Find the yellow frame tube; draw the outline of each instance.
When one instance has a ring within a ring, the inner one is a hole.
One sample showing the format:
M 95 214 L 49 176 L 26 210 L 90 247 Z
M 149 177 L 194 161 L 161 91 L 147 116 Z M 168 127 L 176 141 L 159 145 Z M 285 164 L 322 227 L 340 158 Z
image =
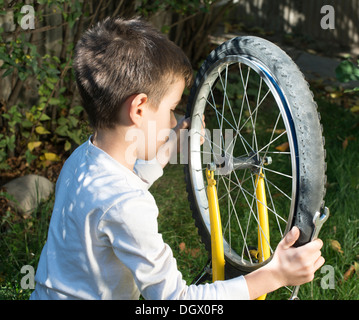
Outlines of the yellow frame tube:
M 209 211 L 211 231 L 211 241 L 212 263 L 212 278 L 213 282 L 220 280 L 224 280 L 225 275 L 224 270 L 225 261 L 224 256 L 223 242 L 221 221 L 219 208 L 217 191 L 216 186 L 216 181 L 214 178 L 214 172 L 206 168 L 206 176 L 208 184 L 207 189 L 207 194 L 209 207 Z
M 218 198 L 216 186 L 216 181 L 214 178 L 214 171 L 206 169 L 206 176 L 208 184 L 207 188 L 211 233 L 212 272 L 212 278 L 213 282 L 220 280 L 224 280 L 225 276 L 224 269 L 225 264 L 223 244 L 222 228 L 221 224 L 220 211 L 218 202 Z M 264 176 L 261 169 L 259 174 L 256 177 L 256 190 L 258 219 L 258 247 L 259 261 L 262 262 L 266 260 L 270 257 L 270 248 L 269 225 L 267 205 Z M 266 295 L 263 295 L 256 300 L 265 300 Z
M 256 175 L 256 195 L 257 201 L 258 223 L 258 247 L 259 261 L 262 262 L 266 260 L 270 257 L 270 237 L 268 216 L 267 203 L 265 189 L 265 185 L 264 176 L 261 169 L 258 175 Z M 256 300 L 265 300 L 266 296 L 265 294 Z

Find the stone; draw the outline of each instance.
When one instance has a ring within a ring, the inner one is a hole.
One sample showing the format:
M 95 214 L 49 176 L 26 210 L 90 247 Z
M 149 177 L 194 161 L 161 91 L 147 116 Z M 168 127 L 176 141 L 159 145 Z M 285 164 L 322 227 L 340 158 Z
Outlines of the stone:
M 25 217 L 27 217 L 37 208 L 41 201 L 48 199 L 54 190 L 54 184 L 46 178 L 38 175 L 27 175 L 22 177 L 17 178 L 9 182 L 2 186 L 5 190 L 12 198 L 10 204 L 20 213 Z

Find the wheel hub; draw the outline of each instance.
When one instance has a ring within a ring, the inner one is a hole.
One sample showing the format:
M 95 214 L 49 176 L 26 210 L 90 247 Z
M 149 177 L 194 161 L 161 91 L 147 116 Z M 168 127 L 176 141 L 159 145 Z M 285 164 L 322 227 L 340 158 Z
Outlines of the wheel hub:
M 246 156 L 237 157 L 229 156 L 222 156 L 223 161 L 220 164 L 214 163 L 209 164 L 208 167 L 211 170 L 215 170 L 217 175 L 227 175 L 236 170 L 241 170 L 250 169 L 253 173 L 257 173 L 260 171 L 260 167 L 264 164 L 264 165 L 268 165 L 272 163 L 271 157 L 262 157 L 264 158 L 259 157 L 258 153 L 253 152 Z

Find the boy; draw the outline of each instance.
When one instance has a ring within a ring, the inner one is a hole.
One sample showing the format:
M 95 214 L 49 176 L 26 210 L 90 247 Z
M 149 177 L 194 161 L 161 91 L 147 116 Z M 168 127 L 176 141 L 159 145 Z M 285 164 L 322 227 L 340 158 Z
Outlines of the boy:
M 252 299 L 285 285 L 298 285 L 313 279 L 314 272 L 325 262 L 320 253 L 321 239 L 299 248 L 292 247 L 299 235 L 299 229 L 293 228 L 278 246 L 272 260 L 267 265 L 244 277 L 197 286 L 187 286 L 178 270 L 171 250 L 163 241 L 157 227 L 158 208 L 148 189 L 155 180 L 162 175 L 162 168 L 169 159 L 169 154 L 161 151 L 171 149 L 171 139 L 165 143 L 163 138 L 176 124 L 173 111 L 180 100 L 183 90 L 191 82 L 192 70 L 190 64 L 181 50 L 148 24 L 138 19 L 126 20 L 117 18 L 105 20 L 86 32 L 77 45 L 74 66 L 77 82 L 90 122 L 94 129 L 94 135 L 71 155 L 63 167 L 56 186 L 56 199 L 49 229 L 47 242 L 42 252 L 36 276 L 36 287 L 31 299 L 138 299 L 141 293 L 145 299 Z M 182 120 L 176 128 L 188 128 L 188 120 Z M 161 164 L 155 158 L 161 152 Z

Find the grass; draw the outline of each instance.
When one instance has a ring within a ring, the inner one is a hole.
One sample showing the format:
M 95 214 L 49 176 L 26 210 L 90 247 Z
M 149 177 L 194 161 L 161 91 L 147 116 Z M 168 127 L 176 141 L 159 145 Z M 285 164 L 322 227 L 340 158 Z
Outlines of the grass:
M 353 265 L 359 261 L 359 239 L 358 235 L 359 225 L 359 163 L 358 159 L 359 153 L 359 135 L 358 128 L 359 120 L 358 116 L 333 104 L 326 103 L 326 101 L 320 100 L 318 101 L 322 115 L 322 121 L 326 129 L 325 134 L 327 143 L 328 181 L 326 201 L 327 206 L 331 209 L 331 216 L 322 232 L 322 236 L 325 243 L 323 254 L 326 259 L 326 264 L 334 266 L 335 274 L 335 290 L 326 290 L 317 298 L 338 299 L 359 299 L 359 287 L 357 286 L 359 273 L 354 274 L 347 279 L 343 276 L 349 269 Z M 331 245 L 332 240 L 337 240 L 341 245 L 342 249 L 342 253 L 334 250 Z M 346 148 L 345 143 L 349 137 L 349 142 Z
M 359 225 L 359 163 L 358 159 L 359 153 L 359 137 L 358 126 L 359 120 L 358 116 L 336 104 L 319 97 L 317 100 L 322 118 L 322 123 L 324 127 L 324 135 L 326 140 L 327 160 L 328 167 L 327 172 L 327 185 L 326 204 L 330 209 L 331 215 L 320 233 L 320 237 L 324 242 L 322 253 L 326 260 L 325 266 L 333 267 L 334 275 L 334 289 L 322 289 L 321 282 L 327 283 L 325 276 L 329 274 L 324 269 L 317 272 L 314 281 L 301 287 L 300 294 L 300 299 L 329 300 L 355 300 L 359 299 L 358 273 L 352 272 L 348 277 L 344 275 L 355 263 L 359 262 L 359 239 L 358 235 Z M 341 253 L 333 248 L 333 239 L 341 245 Z M 269 295 L 274 299 L 279 298 L 281 291 Z M 348 144 L 345 148 L 345 140 L 350 137 Z
M 207 261 L 208 255 L 198 235 L 187 199 L 186 186 L 184 180 L 183 169 L 182 165 L 168 165 L 164 172 L 164 176 L 153 184 L 150 190 L 154 197 L 159 208 L 159 232 L 162 233 L 164 241 L 172 248 L 174 255 L 178 262 L 178 268 L 182 273 L 185 280 L 190 283 L 198 273 L 200 273 Z
M 40 204 L 29 219 L 21 219 L 15 214 L 11 210 L 7 210 L 5 215 L 0 217 L 0 231 L 1 235 L 0 248 L 0 300 L 18 300 L 29 299 L 32 290 L 21 288 L 21 280 L 27 273 L 21 274 L 21 268 L 26 265 L 30 265 L 36 269 L 42 248 L 46 241 L 48 228 L 54 200 L 54 195 L 48 201 Z
M 320 300 L 354 300 L 359 299 L 358 272 L 348 272 L 359 260 L 359 239 L 358 235 L 359 225 L 359 160 L 359 134 L 358 129 L 359 117 L 322 96 L 317 99 L 322 118 L 326 142 L 328 168 L 327 172 L 328 180 L 327 186 L 326 205 L 331 209 L 331 216 L 323 228 L 320 236 L 324 242 L 322 253 L 326 260 L 324 269 L 318 271 L 313 282 L 302 286 L 299 295 L 301 299 Z M 186 192 L 182 165 L 170 165 L 165 169 L 164 176 L 153 185 L 150 190 L 155 197 L 159 210 L 159 229 L 165 241 L 170 245 L 185 280 L 190 283 L 206 263 L 208 256 L 198 235 L 192 219 Z M 31 219 L 26 220 L 18 219 L 9 210 L 5 216 L 0 217 L 0 261 L 0 299 L 17 300 L 28 299 L 32 290 L 21 289 L 20 283 L 23 276 L 20 271 L 23 265 L 31 265 L 36 269 L 41 250 L 46 240 L 46 234 L 53 204 L 53 198 L 37 208 Z M 268 299 L 286 299 L 290 296 L 282 289 L 268 295 Z M 333 289 L 323 289 L 322 283 L 328 284 L 329 271 L 334 271 Z M 333 240 L 337 241 L 341 247 L 341 252 L 332 248 Z

